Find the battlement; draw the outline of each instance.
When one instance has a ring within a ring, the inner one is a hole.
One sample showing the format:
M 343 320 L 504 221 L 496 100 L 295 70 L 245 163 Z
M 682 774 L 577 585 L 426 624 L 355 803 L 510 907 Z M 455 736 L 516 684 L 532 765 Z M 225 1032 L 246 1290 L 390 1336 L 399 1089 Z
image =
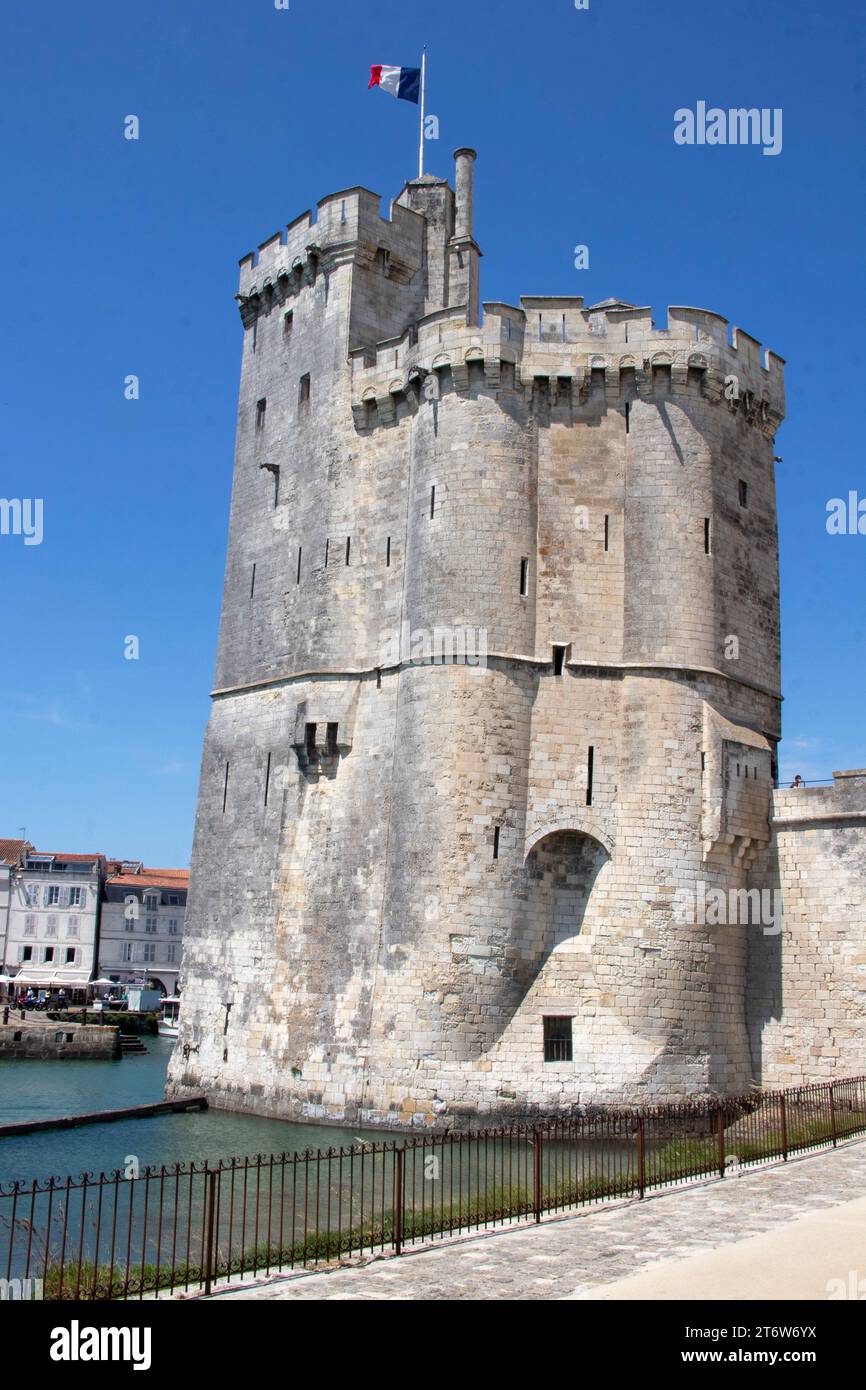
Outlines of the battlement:
M 360 186 L 331 193 L 317 203 L 315 217 L 307 210 L 240 260 L 239 296 L 243 299 L 260 294 L 281 277 L 288 278 L 309 264 L 311 257 L 328 269 L 328 260 L 347 256 L 353 260 L 359 253 L 372 259 L 379 249 L 386 250 L 395 267 L 407 261 L 415 270 L 421 263 L 423 249 L 424 217 L 394 200 L 389 205 L 389 216 L 383 216 L 381 195 Z
M 519 307 L 495 301 L 485 303 L 481 326 L 467 325 L 461 307 L 428 315 L 400 335 L 352 356 L 353 404 L 357 419 L 373 425 L 368 403 L 378 401 L 383 423 L 395 420 L 394 397 L 416 398 L 419 379 L 448 370 L 456 389 L 468 389 L 470 364 L 483 366 L 485 387 L 492 389 L 505 385 L 526 391 L 530 404 L 539 386 L 554 400 L 584 403 L 598 382 L 610 402 L 697 391 L 712 400 L 743 411 L 747 419 L 772 438 L 785 414 L 784 360 L 737 327 L 728 334 L 728 321 L 718 314 L 694 307 L 670 306 L 665 328 L 655 326 L 652 309 L 612 300 L 586 308 L 582 297 L 522 296 Z

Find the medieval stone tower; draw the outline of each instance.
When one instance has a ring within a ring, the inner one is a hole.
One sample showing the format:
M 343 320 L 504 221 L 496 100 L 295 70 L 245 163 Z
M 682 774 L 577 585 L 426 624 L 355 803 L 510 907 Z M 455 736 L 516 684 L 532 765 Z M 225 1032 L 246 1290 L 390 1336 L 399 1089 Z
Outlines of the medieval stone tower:
M 274 1114 L 427 1125 L 552 1112 L 572 1105 L 746 1090 L 754 1077 L 746 1013 L 747 926 L 706 926 L 690 907 L 704 885 L 747 889 L 768 857 L 771 794 L 780 705 L 777 537 L 773 437 L 784 413 L 782 361 L 713 312 L 677 306 L 658 327 L 650 310 L 612 299 L 586 309 L 580 297 L 534 297 L 479 307 L 479 249 L 473 237 L 473 150 L 457 150 L 455 187 L 430 175 L 408 182 L 383 219 L 378 196 L 358 187 L 330 195 L 241 262 L 239 303 L 244 339 L 230 533 L 213 706 L 203 756 L 187 931 L 181 1037 L 170 1070 L 170 1088 L 204 1090 L 216 1104 Z

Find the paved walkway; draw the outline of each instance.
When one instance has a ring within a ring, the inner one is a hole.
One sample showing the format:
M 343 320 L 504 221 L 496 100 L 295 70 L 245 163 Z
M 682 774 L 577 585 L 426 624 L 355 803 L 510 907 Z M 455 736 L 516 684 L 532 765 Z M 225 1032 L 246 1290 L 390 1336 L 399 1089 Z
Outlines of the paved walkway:
M 866 1199 L 855 1195 L 866 1191 L 866 1140 L 783 1164 L 618 1205 L 547 1220 L 536 1226 L 497 1230 L 325 1272 L 293 1275 L 214 1295 L 219 1299 L 378 1300 L 733 1299 L 827 1299 L 832 1291 L 856 1297 L 857 1280 L 863 1280 L 861 1296 L 866 1298 Z

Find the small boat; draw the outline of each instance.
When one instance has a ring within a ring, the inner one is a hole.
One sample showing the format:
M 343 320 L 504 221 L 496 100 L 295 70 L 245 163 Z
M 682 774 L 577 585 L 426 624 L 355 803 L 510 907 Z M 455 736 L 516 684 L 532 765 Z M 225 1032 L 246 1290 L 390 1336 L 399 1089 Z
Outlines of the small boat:
M 158 1035 L 177 1038 L 179 1033 L 179 1019 L 178 1019 L 180 999 L 175 996 L 167 996 L 162 1001 L 161 1012 L 158 1024 Z

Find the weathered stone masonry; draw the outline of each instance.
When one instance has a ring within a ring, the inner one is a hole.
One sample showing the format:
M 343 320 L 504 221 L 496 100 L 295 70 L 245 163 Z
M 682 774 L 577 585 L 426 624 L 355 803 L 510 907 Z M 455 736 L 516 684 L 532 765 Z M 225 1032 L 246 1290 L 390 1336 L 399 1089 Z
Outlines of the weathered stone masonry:
M 377 195 L 355 188 L 332 195 L 242 261 L 239 298 L 244 340 L 229 544 L 214 697 L 202 764 L 186 936 L 182 1033 L 170 1070 L 170 1090 L 205 1090 L 216 1105 L 368 1123 L 460 1125 L 476 1119 L 555 1112 L 574 1104 L 748 1089 L 760 1036 L 746 1014 L 750 927 L 696 924 L 682 909 L 704 884 L 743 889 L 771 871 L 770 817 L 775 745 L 780 734 L 778 573 L 773 441 L 784 412 L 782 361 L 708 311 L 673 307 L 659 329 L 648 310 L 613 300 L 587 309 L 580 298 L 523 298 L 519 307 L 478 301 L 479 250 L 472 236 L 472 151 L 457 151 L 457 193 L 432 175 L 408 183 L 383 220 Z M 565 1020 L 572 1056 L 545 1061 L 544 1019 Z

